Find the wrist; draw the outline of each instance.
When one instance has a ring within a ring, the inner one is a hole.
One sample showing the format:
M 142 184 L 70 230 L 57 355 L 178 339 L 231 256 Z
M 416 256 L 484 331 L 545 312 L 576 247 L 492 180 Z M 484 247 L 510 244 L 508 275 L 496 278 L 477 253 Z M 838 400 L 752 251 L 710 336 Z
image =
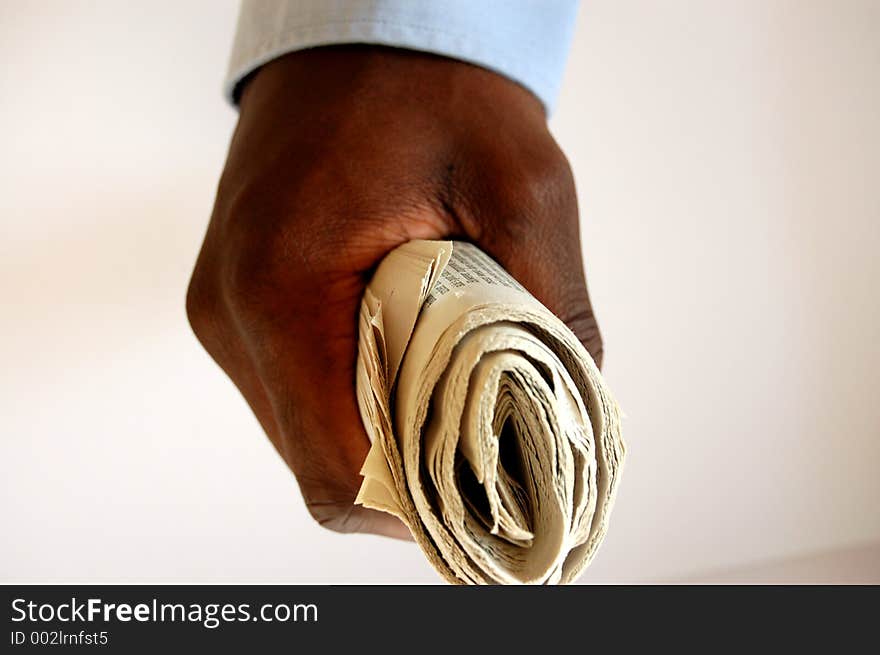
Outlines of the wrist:
M 519 114 L 545 124 L 546 118 L 541 101 L 523 86 L 493 71 L 458 60 L 417 51 L 380 46 L 354 44 L 322 47 L 292 52 L 269 62 L 256 71 L 243 87 L 240 104 L 243 113 L 255 105 L 265 107 L 267 103 L 295 106 L 301 111 L 315 106 L 334 114 L 393 106 L 399 110 L 415 110 L 441 117 L 445 114 L 465 116 L 478 110 Z

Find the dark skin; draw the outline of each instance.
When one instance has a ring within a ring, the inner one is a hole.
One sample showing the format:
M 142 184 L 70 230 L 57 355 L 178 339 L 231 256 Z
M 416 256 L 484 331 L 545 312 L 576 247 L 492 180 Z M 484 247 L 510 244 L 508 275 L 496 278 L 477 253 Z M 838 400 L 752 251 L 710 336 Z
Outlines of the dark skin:
M 573 330 L 600 365 L 603 347 L 584 279 L 575 188 L 569 164 L 547 128 L 543 106 L 528 90 L 496 73 L 458 61 L 410 51 L 368 46 L 340 46 L 293 52 L 262 67 L 245 86 L 240 99 L 240 115 L 218 191 L 210 224 L 190 283 L 186 310 L 197 337 L 246 398 L 272 443 L 294 473 L 311 514 L 324 527 L 345 532 L 366 532 L 406 538 L 407 530 L 395 517 L 353 505 L 369 443 L 360 421 L 355 394 L 358 310 L 363 290 L 378 262 L 393 248 L 411 239 L 463 239 L 478 244 Z

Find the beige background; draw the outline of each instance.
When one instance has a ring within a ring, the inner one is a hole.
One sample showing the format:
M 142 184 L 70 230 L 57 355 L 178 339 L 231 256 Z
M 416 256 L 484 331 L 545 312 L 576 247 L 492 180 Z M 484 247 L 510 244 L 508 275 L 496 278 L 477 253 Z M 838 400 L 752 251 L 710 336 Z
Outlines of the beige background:
M 632 2 L 585 0 L 553 130 L 571 158 L 579 185 L 589 280 L 607 341 L 607 377 L 625 409 L 630 458 L 607 541 L 584 581 L 880 580 L 880 346 L 880 121 L 880 1 Z M 235 2 L 0 3 L 0 292 L 3 298 L 0 383 L 1 581 L 436 582 L 415 546 L 367 536 L 339 536 L 311 524 L 293 480 L 234 388 L 199 348 L 185 321 L 182 298 L 205 224 L 235 115 L 219 96 L 235 15 Z

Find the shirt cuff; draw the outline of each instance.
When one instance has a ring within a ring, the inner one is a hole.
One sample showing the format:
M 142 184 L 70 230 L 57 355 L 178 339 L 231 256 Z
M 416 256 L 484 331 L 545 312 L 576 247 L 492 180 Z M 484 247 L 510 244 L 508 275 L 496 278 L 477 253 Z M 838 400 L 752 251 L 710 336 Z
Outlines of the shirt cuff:
M 434 53 L 472 63 L 495 71 L 521 84 L 537 96 L 550 114 L 556 101 L 575 23 L 577 0 L 252 0 L 243 0 L 224 91 L 229 102 L 236 104 L 240 85 L 248 75 L 267 62 L 289 52 L 324 45 L 355 43 L 377 44 Z

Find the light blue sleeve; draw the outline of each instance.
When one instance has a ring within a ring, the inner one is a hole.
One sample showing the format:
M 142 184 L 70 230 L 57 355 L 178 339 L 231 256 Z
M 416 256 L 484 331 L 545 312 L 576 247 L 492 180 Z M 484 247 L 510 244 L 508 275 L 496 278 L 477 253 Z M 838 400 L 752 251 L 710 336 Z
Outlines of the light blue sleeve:
M 235 103 L 237 87 L 246 76 L 263 64 L 288 52 L 323 45 L 350 43 L 380 44 L 434 53 L 473 63 L 503 74 L 531 90 L 543 103 L 549 114 L 556 100 L 573 31 L 578 0 L 243 0 L 225 88 L 226 98 Z

